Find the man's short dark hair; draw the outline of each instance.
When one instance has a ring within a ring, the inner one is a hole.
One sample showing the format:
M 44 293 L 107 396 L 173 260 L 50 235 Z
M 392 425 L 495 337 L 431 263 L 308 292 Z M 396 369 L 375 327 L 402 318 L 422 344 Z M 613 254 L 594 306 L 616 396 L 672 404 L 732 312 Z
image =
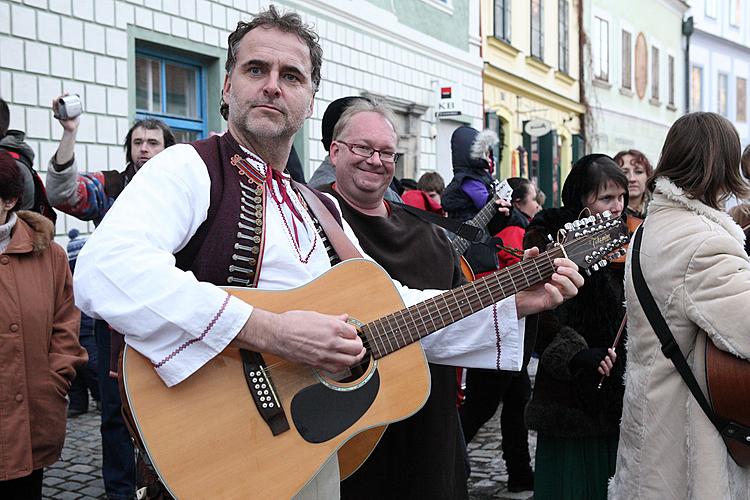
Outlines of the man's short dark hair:
M 10 121 L 10 117 L 9 108 L 6 102 L 0 97 L 0 138 L 4 137 L 8 130 Z
M 239 21 L 235 30 L 228 37 L 227 57 L 225 66 L 227 74 L 231 73 L 236 63 L 236 55 L 237 49 L 243 37 L 249 32 L 256 28 L 261 27 L 268 29 L 276 29 L 285 33 L 290 33 L 298 36 L 309 48 L 312 68 L 311 78 L 313 85 L 313 93 L 317 92 L 320 84 L 323 53 L 319 42 L 319 37 L 308 24 L 303 23 L 301 17 L 296 12 L 287 12 L 280 14 L 274 5 L 269 5 L 268 10 L 259 12 L 250 22 Z M 228 119 L 228 106 L 224 101 L 222 96 L 220 111 L 225 120 Z
M 155 130 L 159 129 L 162 131 L 164 144 L 165 149 L 175 144 L 176 140 L 174 135 L 169 126 L 161 120 L 150 118 L 146 119 L 137 120 L 127 133 L 123 146 L 126 153 L 126 164 L 130 164 L 133 163 L 131 152 L 131 141 L 134 130 L 140 127 L 149 130 Z

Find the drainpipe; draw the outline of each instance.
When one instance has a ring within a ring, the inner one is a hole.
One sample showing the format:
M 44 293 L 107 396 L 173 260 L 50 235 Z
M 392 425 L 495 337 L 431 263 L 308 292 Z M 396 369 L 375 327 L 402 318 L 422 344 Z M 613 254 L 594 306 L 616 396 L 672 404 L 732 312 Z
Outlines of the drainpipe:
M 580 133 L 582 137 L 584 146 L 584 153 L 588 150 L 587 132 L 587 127 L 589 108 L 586 95 L 585 80 L 585 66 L 586 62 L 585 49 L 587 40 L 587 36 L 584 27 L 584 19 L 583 0 L 577 1 L 577 19 L 579 35 L 579 101 L 584 105 L 585 109 L 584 113 L 580 115 Z
M 685 113 L 690 112 L 690 38 L 693 33 L 694 28 L 692 15 L 682 21 L 682 33 L 685 37 L 686 42 L 685 47 L 685 87 L 684 91 L 685 105 Z

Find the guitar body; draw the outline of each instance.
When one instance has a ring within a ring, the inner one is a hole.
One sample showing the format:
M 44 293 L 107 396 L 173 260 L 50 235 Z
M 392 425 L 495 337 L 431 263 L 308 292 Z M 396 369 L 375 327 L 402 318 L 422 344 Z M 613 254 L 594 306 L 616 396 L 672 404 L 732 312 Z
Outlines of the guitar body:
M 460 266 L 462 273 L 468 282 L 472 282 L 476 279 L 475 275 L 470 265 L 466 259 L 462 254 L 460 257 Z
M 268 373 L 289 424 L 290 429 L 275 436 L 260 414 L 246 383 L 240 350 L 230 346 L 183 382 L 169 389 L 159 378 L 150 361 L 131 348 L 127 348 L 123 360 L 124 389 L 136 429 L 157 472 L 170 493 L 177 498 L 291 498 L 320 470 L 331 455 L 338 452 L 342 478 L 354 472 L 369 455 L 389 423 L 409 417 L 425 404 L 430 388 L 429 369 L 418 341 L 371 363 L 364 375 L 354 380 L 337 382 L 304 365 L 296 365 L 269 354 L 263 354 Z M 329 314 L 349 313 L 351 319 L 364 324 L 403 308 L 403 303 L 390 278 L 377 264 L 363 260 L 350 260 L 336 266 L 315 280 L 299 288 L 283 291 L 228 288 L 228 292 L 255 306 L 277 313 L 293 310 L 312 310 Z
M 709 400 L 715 413 L 724 418 L 738 423 L 746 427 L 750 427 L 750 406 L 747 401 L 750 394 L 750 361 L 735 356 L 716 347 L 707 336 L 706 345 L 706 374 Z M 744 445 L 736 440 L 729 438 L 723 438 L 731 455 L 737 464 L 743 467 L 750 467 L 750 445 Z

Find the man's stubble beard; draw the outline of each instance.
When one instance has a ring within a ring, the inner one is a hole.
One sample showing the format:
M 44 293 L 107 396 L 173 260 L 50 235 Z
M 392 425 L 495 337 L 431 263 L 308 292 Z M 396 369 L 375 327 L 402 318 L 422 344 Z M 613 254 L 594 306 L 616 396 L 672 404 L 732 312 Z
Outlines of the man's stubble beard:
M 262 126 L 250 117 L 250 111 L 253 107 L 253 103 L 248 103 L 244 107 L 239 104 L 231 93 L 226 101 L 229 106 L 229 120 L 250 144 L 254 145 L 261 141 L 289 139 L 294 136 L 304 123 L 305 117 L 303 113 L 299 118 L 292 117 L 287 110 L 281 112 L 283 120 L 279 123 L 272 120 L 266 120 Z

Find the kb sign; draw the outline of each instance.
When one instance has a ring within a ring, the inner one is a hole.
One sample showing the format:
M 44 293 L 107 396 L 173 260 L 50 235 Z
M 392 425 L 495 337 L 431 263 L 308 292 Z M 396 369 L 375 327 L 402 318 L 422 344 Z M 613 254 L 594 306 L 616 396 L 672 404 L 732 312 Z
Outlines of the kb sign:
M 462 113 L 462 100 L 460 96 L 460 87 L 456 84 L 440 85 L 438 89 L 439 91 L 436 107 L 435 116 L 440 117 L 445 117 L 461 115 Z

